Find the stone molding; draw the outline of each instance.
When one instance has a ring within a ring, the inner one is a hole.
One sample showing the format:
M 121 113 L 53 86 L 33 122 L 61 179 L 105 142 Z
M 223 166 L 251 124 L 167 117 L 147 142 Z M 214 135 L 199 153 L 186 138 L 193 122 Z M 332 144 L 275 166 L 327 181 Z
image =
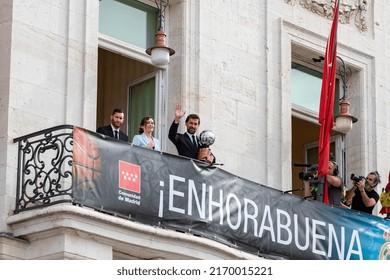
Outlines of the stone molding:
M 367 19 L 368 4 L 368 0 L 343 0 L 345 1 L 340 1 L 339 22 L 343 24 L 349 24 L 353 22 L 359 31 L 363 33 L 367 32 L 368 28 Z M 333 9 L 335 0 L 285 0 L 285 2 L 291 5 L 295 5 L 297 1 L 301 6 L 310 11 L 326 18 L 331 19 L 333 18 Z
M 110 259 L 114 254 L 117 258 L 130 259 L 212 259 L 259 260 L 264 258 L 239 250 L 216 241 L 191 234 L 139 223 L 131 220 L 102 213 L 86 207 L 81 207 L 65 203 L 34 210 L 26 211 L 8 217 L 7 222 L 12 230 L 12 236 L 6 240 L 22 241 L 20 252 L 17 256 L 10 254 L 10 250 L 3 250 L 5 239 L 0 237 L 0 259 Z

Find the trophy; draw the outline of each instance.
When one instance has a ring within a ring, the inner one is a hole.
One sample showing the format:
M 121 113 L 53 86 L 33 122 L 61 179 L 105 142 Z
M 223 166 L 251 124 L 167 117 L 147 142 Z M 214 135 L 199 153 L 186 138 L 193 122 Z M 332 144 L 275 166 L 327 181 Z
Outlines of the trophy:
M 200 133 L 199 138 L 200 136 L 200 147 L 198 150 L 198 159 L 207 162 L 207 163 L 212 164 L 215 160 L 215 159 L 209 147 L 215 142 L 215 136 L 213 132 L 208 130 L 205 130 Z
M 200 136 L 200 140 L 201 148 L 207 148 L 212 145 L 215 141 L 215 136 L 213 132 L 208 130 L 205 130 L 201 132 L 199 138 Z

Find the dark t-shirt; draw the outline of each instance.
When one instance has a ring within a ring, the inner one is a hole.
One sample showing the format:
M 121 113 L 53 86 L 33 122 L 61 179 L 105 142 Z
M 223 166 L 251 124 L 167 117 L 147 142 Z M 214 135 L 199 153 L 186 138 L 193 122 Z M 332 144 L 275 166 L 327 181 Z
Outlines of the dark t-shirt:
M 352 209 L 356 210 L 370 214 L 372 214 L 373 208 L 376 206 L 366 207 L 362 199 L 360 190 L 357 188 L 355 191 L 355 195 L 353 198 L 351 208 Z M 371 191 L 367 192 L 366 193 L 369 198 L 374 198 L 376 202 L 379 200 L 379 194 L 374 190 Z
M 328 187 L 328 192 L 329 204 L 331 205 L 340 206 L 342 190 L 342 187 L 336 187 L 328 183 L 327 185 Z M 323 202 L 324 196 L 324 188 L 325 176 L 324 176 L 314 181 L 316 182 L 315 183 L 310 185 L 314 186 L 315 193 L 312 192 L 312 195 L 315 195 L 317 201 Z
M 328 190 L 329 204 L 337 206 L 340 206 L 342 191 L 342 187 L 336 187 L 328 183 Z

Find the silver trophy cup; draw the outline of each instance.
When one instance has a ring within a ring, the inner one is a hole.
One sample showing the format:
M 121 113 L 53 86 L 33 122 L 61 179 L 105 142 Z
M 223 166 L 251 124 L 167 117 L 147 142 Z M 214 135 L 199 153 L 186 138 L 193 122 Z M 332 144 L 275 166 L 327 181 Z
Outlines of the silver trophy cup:
M 199 136 L 200 138 L 200 143 L 202 148 L 207 148 L 212 145 L 215 141 L 215 136 L 213 132 L 208 130 L 205 130 L 201 132 Z

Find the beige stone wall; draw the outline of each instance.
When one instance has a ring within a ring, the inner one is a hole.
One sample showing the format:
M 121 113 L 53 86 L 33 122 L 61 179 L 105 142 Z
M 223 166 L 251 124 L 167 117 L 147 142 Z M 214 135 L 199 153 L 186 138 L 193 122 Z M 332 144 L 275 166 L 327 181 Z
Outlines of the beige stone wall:
M 233 173 L 252 180 L 278 188 L 291 189 L 291 137 L 291 126 L 290 73 L 292 54 L 297 53 L 310 59 L 310 55 L 323 55 L 331 24 L 331 16 L 325 6 L 332 1 L 245 1 L 174 1 L 170 9 L 170 45 L 177 50 L 177 54 L 172 60 L 169 71 L 169 111 L 173 111 L 174 103 L 182 103 L 189 112 L 198 112 L 202 117 L 201 129 L 212 129 L 217 136 L 213 149 L 219 161 L 225 164 L 223 168 Z M 385 14 L 390 10 L 387 1 L 369 1 L 342 1 L 340 8 L 340 21 L 338 31 L 338 53 L 353 71 L 349 84 L 349 98 L 351 102 L 351 113 L 360 120 L 346 137 L 347 145 L 348 173 L 365 173 L 376 168 L 383 174 L 387 174 L 390 165 L 385 155 L 389 154 L 388 135 L 389 117 L 387 111 L 389 85 L 386 78 L 389 47 L 386 43 L 390 35 Z
M 171 0 L 167 19 L 169 44 L 176 52 L 167 71 L 160 75 L 163 85 L 168 87 L 168 93 L 161 112 L 162 127 L 167 129 L 173 119 L 174 105 L 180 102 L 189 113 L 198 113 L 201 117 L 201 129 L 211 129 L 216 135 L 216 142 L 212 147 L 218 162 L 224 164 L 223 169 L 237 175 L 269 186 L 286 190 L 291 188 L 291 154 L 291 113 L 290 70 L 293 53 L 304 57 L 323 54 L 331 23 L 325 5 L 330 1 L 276 0 L 246 0 L 234 1 L 212 0 Z M 14 138 L 56 125 L 65 124 L 78 125 L 92 130 L 96 128 L 98 29 L 98 0 L 39 1 L 1 0 L 0 6 L 0 233 L 12 233 L 7 223 L 14 207 L 15 194 L 17 149 Z M 350 84 L 351 111 L 359 120 L 346 138 L 348 166 L 348 173 L 364 174 L 373 169 L 379 170 L 385 183 L 390 166 L 390 82 L 388 78 L 390 70 L 390 30 L 389 23 L 390 5 L 388 0 L 367 1 L 365 8 L 363 0 L 342 1 L 343 14 L 338 33 L 339 46 L 338 53 L 354 71 Z M 175 153 L 175 149 L 169 142 L 166 151 Z
M 89 0 L 83 1 L 73 0 L 53 2 L 36 1 L 6 0 L 1 2 L 0 11 L 0 35 L 1 39 L 0 62 L 0 86 L 1 92 L 0 109 L 1 119 L 0 148 L 1 153 L 0 172 L 0 186 L 1 212 L 0 232 L 8 232 L 6 222 L 6 216 L 13 210 L 16 190 L 17 144 L 13 144 L 13 139 L 37 131 L 61 124 L 67 124 L 76 125 L 95 130 L 96 116 L 97 58 L 97 45 L 98 1 Z

